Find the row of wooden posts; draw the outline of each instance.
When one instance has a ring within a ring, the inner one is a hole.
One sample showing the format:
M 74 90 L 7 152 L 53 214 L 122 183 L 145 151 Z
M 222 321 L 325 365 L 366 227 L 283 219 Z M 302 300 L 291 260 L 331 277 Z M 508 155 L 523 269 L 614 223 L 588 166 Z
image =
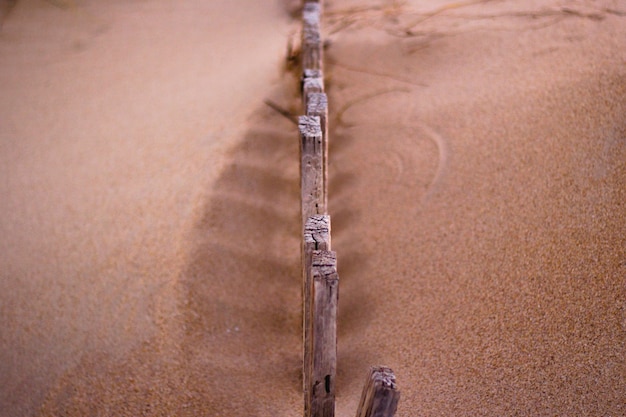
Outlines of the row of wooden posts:
M 337 315 L 339 278 L 337 272 L 337 255 L 331 248 L 331 230 L 330 217 L 327 213 L 328 197 L 328 101 L 324 89 L 323 66 L 323 46 L 320 27 L 322 11 L 321 1 L 304 1 L 301 47 L 302 77 L 301 81 L 304 115 L 299 118 L 301 183 L 302 235 L 303 326 L 303 342 L 304 348 L 303 369 L 304 417 L 335 417 L 335 392 L 337 361 Z M 357 417 L 391 417 L 395 414 L 400 394 L 397 389 L 393 371 L 386 367 L 372 367 L 368 375 L 357 412 Z

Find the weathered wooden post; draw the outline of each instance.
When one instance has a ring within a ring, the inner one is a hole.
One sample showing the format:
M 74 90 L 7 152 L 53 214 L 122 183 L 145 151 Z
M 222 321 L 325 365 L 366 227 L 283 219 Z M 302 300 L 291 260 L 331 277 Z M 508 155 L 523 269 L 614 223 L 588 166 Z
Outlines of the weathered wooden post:
M 337 351 L 336 328 L 339 277 L 337 273 L 335 252 L 329 251 L 313 251 L 311 273 L 313 282 L 312 293 L 313 304 L 312 309 L 313 318 L 312 341 L 312 376 L 309 387 L 311 394 L 310 417 L 334 417 L 335 407 L 335 390 Z
M 321 6 L 320 2 L 308 1 L 304 3 L 303 11 L 302 48 L 302 66 L 303 70 L 322 70 L 323 49 L 322 46 L 320 25 L 321 17 Z
M 316 116 L 299 116 L 300 145 L 301 190 L 302 216 L 302 229 L 303 231 L 307 219 L 311 216 L 317 214 L 325 214 L 326 210 L 324 205 L 323 184 L 323 157 L 322 140 L 323 136 L 320 124 L 320 118 Z
M 337 362 L 337 323 L 338 281 L 336 254 L 331 251 L 330 236 L 330 218 L 327 214 L 328 199 L 328 99 L 325 93 L 323 70 L 323 44 L 321 38 L 321 0 L 304 0 L 302 38 L 302 77 L 301 81 L 302 99 L 305 115 L 299 118 L 300 145 L 302 240 L 303 350 L 303 373 L 304 417 L 335 417 L 335 386 Z M 395 377 L 391 369 L 383 367 L 371 368 L 364 388 L 356 417 L 393 417 L 397 408 L 400 393 L 396 388 Z
M 330 219 L 329 215 L 315 215 L 308 218 L 305 226 L 302 253 L 303 299 L 303 384 L 305 411 L 305 416 L 310 416 L 309 412 L 311 400 L 312 361 L 313 303 L 312 295 L 313 291 L 312 264 L 313 252 L 320 250 L 327 251 L 331 250 Z
M 371 368 L 366 380 L 357 412 L 356 417 L 393 417 L 396 411 L 400 396 L 400 391 L 397 390 L 395 376 L 393 372 L 390 368 L 380 366 Z
M 326 93 L 309 93 L 306 102 L 306 116 L 316 116 L 320 118 L 320 126 L 322 133 L 322 201 L 321 201 L 323 212 L 326 212 L 328 205 L 328 101 Z
M 327 204 L 327 130 L 328 108 L 324 87 L 322 69 L 322 55 L 323 51 L 320 31 L 321 5 L 319 1 L 305 1 L 303 9 L 302 48 L 302 96 L 305 115 L 299 118 L 300 144 L 302 223 L 304 231 L 302 252 L 303 280 L 303 381 L 304 388 L 305 417 L 334 416 L 334 383 L 336 368 L 336 302 L 333 309 L 327 305 L 332 297 L 332 288 L 336 294 L 336 266 L 333 275 L 324 275 L 329 271 L 328 259 L 337 259 L 330 251 L 330 218 L 326 216 Z M 319 314 L 333 313 L 333 325 Z M 334 352 L 331 359 L 327 356 L 330 351 Z M 321 252 L 329 256 L 320 257 Z M 332 333 L 332 338 L 326 333 Z
M 323 74 L 321 70 L 306 69 L 305 67 L 302 74 L 301 86 L 302 90 L 303 106 L 306 110 L 306 101 L 309 93 L 320 93 L 325 91 L 324 83 Z

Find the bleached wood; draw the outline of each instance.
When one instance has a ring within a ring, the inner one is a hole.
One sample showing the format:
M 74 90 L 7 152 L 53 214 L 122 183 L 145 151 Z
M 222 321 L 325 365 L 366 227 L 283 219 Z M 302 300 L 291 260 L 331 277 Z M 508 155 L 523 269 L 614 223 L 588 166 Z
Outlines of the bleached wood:
M 400 397 L 400 393 L 397 389 L 395 376 L 393 372 L 390 368 L 381 366 L 371 368 L 366 380 L 357 412 L 356 417 L 394 417 Z
M 331 251 L 313 251 L 311 271 L 313 283 L 312 292 L 313 305 L 312 310 L 313 318 L 312 341 L 312 376 L 309 387 L 311 394 L 310 417 L 334 417 L 335 407 L 335 390 L 337 351 L 336 333 L 337 325 L 337 310 L 339 278 L 337 274 L 336 253 Z
M 317 214 L 325 214 L 326 210 L 323 197 L 323 153 L 322 142 L 323 136 L 320 124 L 320 118 L 317 116 L 299 116 L 300 145 L 301 190 L 301 197 L 302 231 L 307 219 L 311 216 Z
M 308 96 L 312 93 L 323 93 L 325 88 L 324 85 L 324 80 L 322 71 L 320 70 L 305 69 L 302 74 L 301 87 L 302 98 L 303 108 L 306 113 Z
M 305 416 L 308 416 L 311 400 L 311 393 L 310 389 L 312 377 L 312 340 L 313 322 L 312 309 L 313 305 L 312 294 L 312 280 L 311 269 L 313 252 L 317 250 L 323 250 L 328 251 L 331 249 L 330 220 L 330 216 L 326 215 L 315 215 L 308 218 L 304 228 L 302 255 L 303 298 L 303 386 L 305 410 Z
M 325 211 L 328 206 L 328 147 L 329 143 L 328 134 L 328 101 L 326 93 L 309 93 L 306 102 L 306 114 L 309 116 L 318 116 L 320 119 L 320 126 L 322 133 L 322 168 L 323 172 L 322 179 L 322 207 Z
M 307 100 L 306 99 L 310 93 L 319 93 L 324 92 L 324 82 L 323 75 L 321 70 L 305 70 L 302 77 L 302 94 L 303 100 Z M 303 107 L 306 108 L 306 103 L 304 103 Z
M 303 107 L 306 115 L 299 118 L 301 183 L 301 209 L 303 237 L 302 245 L 303 309 L 303 369 L 304 417 L 335 417 L 335 386 L 337 362 L 337 320 L 338 282 L 336 254 L 330 250 L 330 218 L 326 213 L 328 201 L 328 100 L 325 91 L 323 72 L 323 51 L 321 35 L 321 1 L 304 1 L 302 37 L 302 71 L 301 86 Z M 356 417 L 394 417 L 400 396 L 392 369 L 384 367 L 371 368 L 364 388 Z
M 309 69 L 322 70 L 322 54 L 321 27 L 320 23 L 321 17 L 321 6 L 319 2 L 308 1 L 304 3 L 303 11 L 302 46 L 302 65 L 303 71 Z

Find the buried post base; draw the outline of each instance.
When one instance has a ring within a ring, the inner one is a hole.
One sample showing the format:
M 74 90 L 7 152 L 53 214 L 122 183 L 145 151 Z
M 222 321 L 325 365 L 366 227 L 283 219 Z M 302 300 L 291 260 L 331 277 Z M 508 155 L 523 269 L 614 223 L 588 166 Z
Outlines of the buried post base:
M 393 417 L 397 409 L 400 396 L 400 391 L 397 390 L 395 375 L 390 368 L 381 366 L 371 368 L 368 374 L 357 412 L 356 417 Z

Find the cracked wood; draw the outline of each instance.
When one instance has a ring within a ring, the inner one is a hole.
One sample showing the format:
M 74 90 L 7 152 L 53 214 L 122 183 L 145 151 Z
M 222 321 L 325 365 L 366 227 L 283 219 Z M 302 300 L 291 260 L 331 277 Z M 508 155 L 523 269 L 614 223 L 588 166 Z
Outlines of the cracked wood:
M 304 393 L 305 415 L 308 416 L 308 412 L 311 401 L 311 391 L 310 389 L 312 377 L 312 343 L 313 321 L 312 310 L 313 306 L 312 293 L 312 277 L 311 272 L 313 252 L 317 250 L 325 250 L 327 251 L 331 249 L 330 220 L 330 216 L 326 215 L 315 215 L 308 218 L 305 227 L 303 238 L 302 259 L 303 299 L 303 387 Z
M 323 156 L 322 141 L 323 137 L 320 122 L 319 116 L 299 116 L 300 146 L 301 189 L 301 200 L 302 230 L 303 230 L 307 219 L 311 216 L 317 214 L 326 214 L 326 209 L 324 204 L 323 185 Z
M 368 373 L 357 412 L 356 417 L 393 417 L 397 409 L 400 393 L 397 389 L 395 376 L 392 369 L 384 366 L 372 367 Z
M 339 279 L 336 266 L 336 252 L 326 251 L 313 251 L 311 270 L 313 284 L 312 291 L 313 306 L 312 310 L 313 318 L 312 341 L 312 377 L 309 387 L 311 394 L 310 417 L 334 417 L 335 407 L 335 389 L 337 350 L 336 333 L 337 326 L 336 322 L 337 314 L 338 291 Z

